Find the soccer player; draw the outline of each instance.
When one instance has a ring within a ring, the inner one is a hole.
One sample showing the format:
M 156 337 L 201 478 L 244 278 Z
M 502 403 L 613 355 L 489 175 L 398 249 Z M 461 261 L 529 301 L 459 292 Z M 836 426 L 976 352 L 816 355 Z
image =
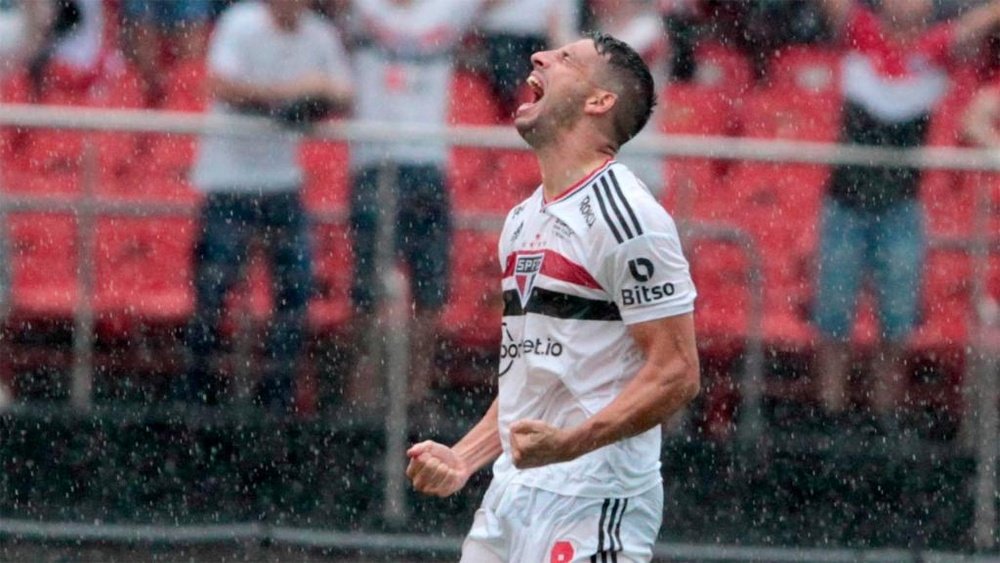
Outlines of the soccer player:
M 515 562 L 648 561 L 662 520 L 663 498 L 660 470 L 660 425 L 692 399 L 699 391 L 699 369 L 693 325 L 694 288 L 673 220 L 627 168 L 613 160 L 619 148 L 643 128 L 654 104 L 654 81 L 640 56 L 624 43 L 608 35 L 597 34 L 561 48 L 534 54 L 529 82 L 534 99 L 516 109 L 515 126 L 537 155 L 543 178 L 541 188 L 509 213 L 500 240 L 500 262 L 503 269 L 504 308 L 498 396 L 482 419 L 453 447 L 427 440 L 410 448 L 407 474 L 419 492 L 445 497 L 461 489 L 472 474 L 493 460 L 494 477 L 463 546 L 462 563 Z

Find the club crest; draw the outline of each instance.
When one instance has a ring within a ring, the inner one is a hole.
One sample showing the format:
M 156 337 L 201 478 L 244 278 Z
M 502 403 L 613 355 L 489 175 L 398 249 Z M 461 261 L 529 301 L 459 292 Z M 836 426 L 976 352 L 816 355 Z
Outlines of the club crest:
M 526 307 L 531 295 L 537 276 L 541 269 L 544 253 L 521 254 L 516 259 L 514 277 L 522 307 Z

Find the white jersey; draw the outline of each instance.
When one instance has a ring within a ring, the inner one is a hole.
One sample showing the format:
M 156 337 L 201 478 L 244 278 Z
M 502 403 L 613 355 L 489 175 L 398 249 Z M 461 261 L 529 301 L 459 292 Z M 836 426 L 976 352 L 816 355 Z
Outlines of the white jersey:
M 322 74 L 337 82 L 351 83 L 350 62 L 336 29 L 317 14 L 305 11 L 296 29 L 289 31 L 278 28 L 266 3 L 254 1 L 237 4 L 231 7 L 221 16 L 212 36 L 207 59 L 209 71 L 227 79 L 258 86 L 273 86 L 292 83 L 314 74 Z M 214 133 L 202 136 L 197 159 L 193 168 L 193 183 L 204 192 L 274 193 L 296 189 L 302 183 L 302 172 L 297 158 L 301 133 L 289 129 L 260 135 L 247 135 Z M 241 113 L 224 102 L 217 100 L 211 104 L 211 113 L 221 114 Z
M 509 427 L 515 420 L 537 419 L 562 428 L 577 426 L 609 404 L 645 363 L 643 355 L 628 332 L 627 325 L 692 312 L 696 293 L 673 220 L 636 177 L 622 164 L 610 160 L 553 201 L 545 202 L 541 188 L 509 213 L 500 240 L 504 308 L 499 373 L 499 431 L 504 451 L 494 466 L 495 478 L 567 495 L 599 498 L 632 496 L 660 484 L 660 427 L 591 452 L 569 462 L 524 470 L 514 469 L 510 457 Z
M 454 52 L 479 13 L 484 0 L 426 0 L 404 3 L 387 0 L 356 0 L 353 21 L 362 44 L 354 53 L 354 65 L 359 95 L 355 102 L 355 118 L 431 127 L 442 127 L 447 124 L 454 62 Z M 449 153 L 446 143 L 431 141 L 403 141 L 381 143 L 359 142 L 351 144 L 351 164 L 354 169 L 377 166 L 387 160 L 408 164 L 445 166 Z

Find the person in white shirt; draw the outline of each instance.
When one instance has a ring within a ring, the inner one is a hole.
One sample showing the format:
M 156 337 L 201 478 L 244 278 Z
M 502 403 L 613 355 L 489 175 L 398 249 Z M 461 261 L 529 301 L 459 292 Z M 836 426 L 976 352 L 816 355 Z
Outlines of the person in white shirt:
M 212 134 L 202 137 L 193 173 L 193 184 L 205 194 L 195 258 L 196 311 L 186 338 L 192 359 L 185 392 L 193 399 L 214 404 L 219 398 L 219 384 L 210 369 L 210 360 L 220 347 L 218 331 L 226 293 L 238 281 L 254 237 L 260 240 L 271 266 L 275 314 L 269 327 L 265 373 L 256 396 L 268 408 L 285 411 L 290 406 L 295 366 L 304 327 L 304 318 L 311 291 L 311 261 L 307 218 L 298 193 L 303 177 L 298 161 L 300 134 L 291 128 L 266 135 Z M 217 114 L 255 114 L 278 115 L 299 102 L 308 101 L 343 109 L 353 99 L 349 62 L 336 30 L 308 9 L 308 0 L 268 0 L 239 3 L 223 13 L 212 37 L 208 55 L 209 83 L 214 99 L 210 111 Z
M 377 233 L 380 219 L 395 223 L 395 250 L 407 267 L 414 314 L 410 326 L 410 406 L 423 413 L 434 372 L 433 362 L 439 315 L 448 297 L 449 261 L 451 235 L 450 208 L 445 171 L 449 149 L 444 143 L 403 141 L 382 143 L 358 142 L 350 145 L 353 186 L 350 215 L 355 274 L 351 293 L 355 312 L 352 332 L 360 350 L 344 391 L 347 405 L 368 410 L 375 404 L 378 386 L 373 384 L 376 357 L 365 352 L 364 341 L 372 336 L 377 296 Z M 486 2 L 482 0 L 359 0 L 353 4 L 352 20 L 359 45 L 354 54 L 358 96 L 355 113 L 357 119 L 413 126 L 442 127 L 447 124 L 455 51 Z M 377 195 L 380 175 L 388 163 L 393 174 L 396 217 L 383 217 L 383 206 Z
M 497 398 L 482 419 L 452 448 L 429 440 L 410 447 L 407 474 L 418 492 L 446 497 L 460 490 L 472 474 L 493 460 L 494 477 L 463 546 L 462 561 L 480 563 L 507 561 L 649 561 L 662 518 L 663 494 L 660 472 L 660 425 L 698 394 L 700 379 L 693 318 L 696 293 L 673 220 L 629 169 L 614 160 L 619 148 L 645 126 L 656 100 L 651 74 L 639 54 L 612 36 L 599 34 L 531 57 L 534 68 L 527 80 L 535 96 L 516 110 L 515 126 L 537 155 L 543 183 L 534 194 L 510 212 L 501 235 L 499 259 L 503 273 L 504 309 Z

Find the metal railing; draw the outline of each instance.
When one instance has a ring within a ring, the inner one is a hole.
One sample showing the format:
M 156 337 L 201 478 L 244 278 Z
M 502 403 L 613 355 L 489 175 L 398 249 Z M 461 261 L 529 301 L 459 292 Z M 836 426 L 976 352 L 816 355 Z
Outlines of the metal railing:
M 919 168 L 971 171 L 1000 171 L 1000 153 L 990 150 L 933 147 L 905 150 L 795 141 L 673 135 L 642 136 L 627 146 L 626 154 L 814 164 L 903 165 Z M 986 227 L 984 198 L 979 198 L 975 236 L 967 240 L 932 241 L 932 246 L 949 245 L 970 249 L 975 277 L 971 284 L 973 332 L 970 356 L 982 360 L 976 376 L 966 383 L 970 396 L 979 400 L 967 402 L 978 426 L 968 425 L 966 445 L 974 444 L 979 467 L 977 481 L 975 539 L 978 548 L 993 548 L 996 544 L 996 518 L 997 414 L 995 358 L 1000 353 L 987 335 L 992 320 L 984 318 L 982 303 L 986 303 L 986 278 L 990 253 L 1000 247 Z M 212 133 L 255 136 L 275 132 L 279 127 L 268 119 L 201 114 L 0 104 L 0 127 L 53 128 L 89 131 L 140 132 L 194 135 Z M 752 238 L 735 227 L 682 221 L 682 229 L 687 236 L 712 238 L 737 245 L 747 254 L 750 294 L 745 371 L 739 383 L 744 404 L 738 434 L 742 443 L 750 446 L 761 437 L 764 428 L 760 402 L 763 396 L 763 303 L 761 258 Z M 194 206 L 115 201 L 96 196 L 93 149 L 87 149 L 83 191 L 77 195 L 56 197 L 0 195 L 0 227 L 8 213 L 32 210 L 73 212 L 76 216 L 81 255 L 93 256 L 95 216 L 103 215 L 191 215 Z M 511 128 L 464 126 L 433 128 L 387 123 L 344 121 L 318 126 L 309 133 L 316 138 L 344 141 L 442 141 L 454 146 L 523 149 L 527 148 Z M 78 284 L 81 298 L 74 320 L 74 363 L 71 403 L 81 409 L 89 408 L 92 385 L 93 310 L 90 301 L 95 277 L 89 260 L 80 260 Z M 406 430 L 405 425 L 387 424 L 386 473 L 398 472 Z M 405 519 L 404 491 L 397 479 L 386 479 L 385 515 L 392 520 Z M 498 228 L 498 217 L 457 215 L 455 224 L 475 228 Z M 393 405 L 405 400 L 403 381 L 389 381 Z M 343 222 L 342 213 L 317 216 L 318 221 Z M 398 380 L 406 370 L 389 370 Z M 0 257 L 10 252 L 0 247 Z

